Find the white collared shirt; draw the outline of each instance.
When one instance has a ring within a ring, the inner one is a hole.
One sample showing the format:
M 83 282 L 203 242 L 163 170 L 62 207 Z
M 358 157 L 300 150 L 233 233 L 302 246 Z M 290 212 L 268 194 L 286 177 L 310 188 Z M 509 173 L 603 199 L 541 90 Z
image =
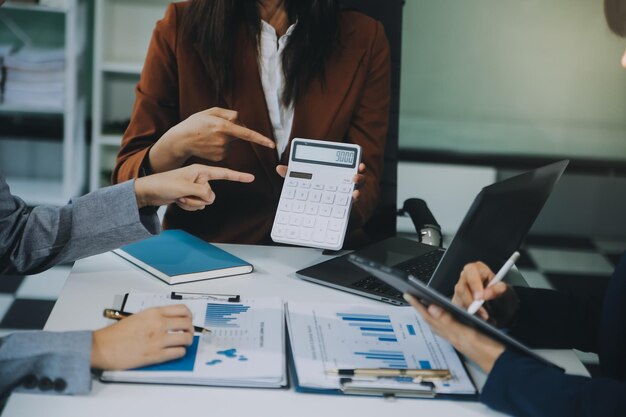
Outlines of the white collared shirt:
M 294 116 L 294 108 L 293 104 L 287 107 L 283 104 L 282 95 L 285 84 L 285 80 L 282 62 L 282 54 L 288 41 L 289 37 L 295 28 L 295 24 L 291 25 L 285 34 L 279 38 L 274 28 L 269 24 L 262 20 L 262 26 L 259 45 L 259 68 L 261 80 L 272 126 L 279 159 L 287 147 L 290 138 Z

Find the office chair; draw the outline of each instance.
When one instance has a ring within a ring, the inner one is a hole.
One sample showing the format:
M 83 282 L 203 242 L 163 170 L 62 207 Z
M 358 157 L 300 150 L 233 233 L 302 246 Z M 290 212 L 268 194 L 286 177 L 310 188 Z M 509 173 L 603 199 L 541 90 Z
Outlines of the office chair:
M 397 171 L 400 92 L 401 52 L 402 30 L 402 16 L 405 0 L 340 0 L 343 8 L 361 12 L 381 22 L 385 28 L 386 34 L 389 40 L 391 56 L 391 101 L 389 123 L 389 129 L 385 148 L 384 167 L 380 181 L 380 200 L 373 214 L 363 228 L 369 239 L 374 242 L 396 235 L 397 197 Z
M 401 62 L 403 8 L 406 0 L 339 0 L 344 9 L 355 10 L 365 14 L 381 22 L 385 28 L 386 34 L 390 45 L 391 59 L 391 97 L 388 134 L 385 148 L 384 163 L 384 168 L 380 181 L 380 200 L 372 216 L 362 228 L 373 243 L 396 235 L 396 219 L 398 215 L 410 215 L 420 240 L 424 243 L 441 246 L 441 230 L 439 225 L 423 200 L 417 199 L 408 199 L 401 210 L 397 210 L 397 178 L 400 94 Z

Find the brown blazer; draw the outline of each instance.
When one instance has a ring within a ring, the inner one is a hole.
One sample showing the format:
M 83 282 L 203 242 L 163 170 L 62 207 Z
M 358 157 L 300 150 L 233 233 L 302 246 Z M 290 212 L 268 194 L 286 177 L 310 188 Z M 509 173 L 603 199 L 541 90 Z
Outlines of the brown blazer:
M 170 4 L 163 19 L 157 23 L 149 48 L 141 79 L 136 88 L 136 99 L 130 125 L 125 133 L 113 175 L 113 181 L 117 183 L 139 176 L 143 162 L 151 146 L 169 129 L 195 113 L 217 106 L 238 111 L 240 120 L 245 126 L 273 139 L 273 133 L 257 64 L 257 53 L 253 45 L 242 36 L 235 58 L 233 88 L 217 101 L 198 45 L 181 41 L 178 25 L 187 7 L 186 3 Z M 350 227 L 352 231 L 361 226 L 371 215 L 379 197 L 379 178 L 382 172 L 384 147 L 388 125 L 390 82 L 389 48 L 382 24 L 357 12 L 342 12 L 339 45 L 329 62 L 324 82 L 316 78 L 295 103 L 295 113 L 291 138 L 298 137 L 356 143 L 363 148 L 363 161 L 367 166 L 366 181 L 360 201 L 353 206 Z M 279 161 L 276 151 L 244 141 L 235 141 L 227 159 L 219 163 L 194 159 L 189 161 L 224 167 L 253 174 L 257 177 L 251 185 L 221 181 L 211 182 L 217 198 L 214 204 L 199 212 L 187 212 L 172 204 L 166 212 L 164 227 L 182 229 L 213 242 L 261 244 L 271 243 L 270 234 L 283 182 L 275 170 L 276 165 L 288 161 L 289 146 Z

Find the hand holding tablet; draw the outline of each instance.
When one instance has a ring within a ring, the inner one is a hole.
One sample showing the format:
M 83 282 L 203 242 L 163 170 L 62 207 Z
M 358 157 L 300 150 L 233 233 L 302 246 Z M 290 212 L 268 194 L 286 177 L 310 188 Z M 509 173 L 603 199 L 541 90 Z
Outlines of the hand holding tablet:
M 353 254 L 349 258 L 351 262 L 368 272 L 387 284 L 404 293 L 409 293 L 421 303 L 426 306 L 433 304 L 449 313 L 454 321 L 474 329 L 490 339 L 547 365 L 563 370 L 542 357 L 512 337 L 480 318 L 470 314 L 464 309 L 452 303 L 448 298 L 411 275 L 404 272 Z

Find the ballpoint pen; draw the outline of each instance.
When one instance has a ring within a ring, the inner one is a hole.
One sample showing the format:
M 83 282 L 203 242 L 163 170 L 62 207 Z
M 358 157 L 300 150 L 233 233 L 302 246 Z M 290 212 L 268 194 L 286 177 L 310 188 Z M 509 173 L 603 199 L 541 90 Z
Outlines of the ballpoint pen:
M 105 309 L 103 312 L 103 316 L 110 319 L 116 320 L 120 320 L 128 317 L 134 314 L 132 313 L 125 312 L 113 309 Z M 211 333 L 211 330 L 198 326 L 194 326 L 194 331 L 199 333 L 206 334 Z
M 492 286 L 499 282 L 503 279 L 513 266 L 519 257 L 520 253 L 516 251 L 504 264 L 497 273 L 492 280 L 488 283 L 487 288 Z M 483 300 L 474 300 L 468 308 L 468 313 L 473 315 L 478 311 L 485 301 Z
M 376 368 L 358 368 L 354 369 L 338 369 L 326 371 L 328 375 L 351 377 L 353 376 L 360 377 L 390 378 L 405 377 L 427 380 L 447 380 L 451 378 L 451 372 L 447 369 L 398 369 Z

